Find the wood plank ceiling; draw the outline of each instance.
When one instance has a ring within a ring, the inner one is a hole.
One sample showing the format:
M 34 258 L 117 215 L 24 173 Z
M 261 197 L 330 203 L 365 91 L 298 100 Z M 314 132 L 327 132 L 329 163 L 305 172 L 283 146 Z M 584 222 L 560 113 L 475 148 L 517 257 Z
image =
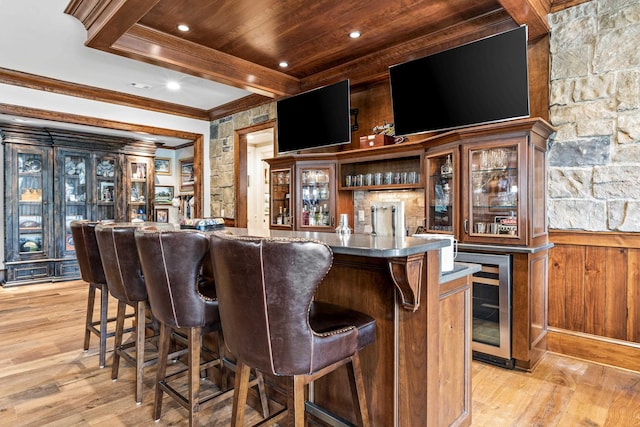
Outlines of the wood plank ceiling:
M 350 79 L 352 88 L 363 87 L 386 79 L 389 66 L 526 24 L 529 29 L 530 41 L 545 36 L 549 31 L 546 16 L 552 7 L 548 0 L 371 0 L 364 2 L 337 0 L 97 0 L 72 0 L 65 11 L 82 22 L 88 32 L 87 46 L 173 69 L 248 90 L 255 94 L 236 103 L 244 108 L 271 99 L 289 95 L 346 78 Z M 229 105 L 210 109 L 209 114 L 212 119 L 228 113 L 235 107 Z M 352 39 L 347 36 L 353 29 L 363 32 L 359 39 Z M 177 24 L 188 24 L 191 30 L 185 34 L 177 29 Z M 290 64 L 284 70 L 277 65 L 284 60 Z

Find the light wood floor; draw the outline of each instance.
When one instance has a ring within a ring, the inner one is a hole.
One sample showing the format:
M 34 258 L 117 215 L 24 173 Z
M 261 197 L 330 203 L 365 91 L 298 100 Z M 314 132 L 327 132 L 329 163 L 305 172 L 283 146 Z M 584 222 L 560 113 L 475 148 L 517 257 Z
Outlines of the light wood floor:
M 136 406 L 133 396 L 134 386 L 134 369 L 122 361 L 118 382 L 111 381 L 110 354 L 107 359 L 108 368 L 98 369 L 97 337 L 93 336 L 90 351 L 82 352 L 83 332 L 87 287 L 82 281 L 0 288 L 0 426 L 172 426 L 185 425 L 186 411 L 165 397 L 161 422 L 155 423 L 152 418 L 153 382 L 155 367 L 146 370 L 144 403 Z M 552 354 L 548 354 L 533 373 L 511 371 L 478 362 L 473 362 L 473 427 L 528 426 L 640 426 L 640 374 Z M 229 401 L 223 406 L 205 409 L 201 414 L 201 425 L 227 426 L 231 406 Z

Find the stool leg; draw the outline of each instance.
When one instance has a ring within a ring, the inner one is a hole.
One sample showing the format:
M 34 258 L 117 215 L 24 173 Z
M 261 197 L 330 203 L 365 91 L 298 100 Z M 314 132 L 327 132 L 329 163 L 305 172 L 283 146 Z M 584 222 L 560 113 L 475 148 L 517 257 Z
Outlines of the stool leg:
M 234 386 L 234 392 L 232 408 L 232 418 L 231 422 L 232 427 L 242 427 L 244 422 L 244 414 L 246 405 L 248 390 L 248 386 L 250 379 L 250 372 L 251 368 L 238 360 L 236 366 L 236 374 Z
M 266 392 L 266 387 L 265 389 L 263 374 L 257 370 L 255 373 L 257 381 L 257 385 L 261 403 L 263 415 L 264 419 L 269 418 L 270 412 L 268 404 L 268 398 Z
M 107 334 L 108 312 L 108 300 L 109 296 L 107 287 L 103 284 L 98 285 L 101 292 L 100 320 L 100 339 L 99 358 L 100 368 L 104 368 L 106 364 L 106 346 Z
M 91 327 L 93 323 L 93 316 L 96 288 L 94 284 L 89 284 L 87 304 L 86 322 L 85 326 L 84 347 L 83 347 L 85 352 L 89 349 L 90 341 L 90 337 L 92 332 Z
M 160 339 L 158 353 L 158 358 L 156 380 L 155 398 L 154 405 L 154 420 L 158 421 L 161 415 L 162 405 L 163 391 L 160 383 L 165 381 L 166 370 L 167 368 L 167 363 L 171 333 L 169 326 L 161 322 L 160 325 Z
M 292 398 L 293 402 L 293 425 L 296 427 L 304 427 L 305 423 L 305 395 L 304 393 L 305 383 L 306 385 L 304 375 L 294 375 L 293 378 Z
M 189 378 L 189 392 L 188 399 L 189 403 L 190 427 L 198 426 L 199 406 L 200 369 L 201 328 L 195 327 L 189 329 L 188 338 L 188 346 L 189 358 L 188 362 Z
M 354 409 L 356 414 L 358 426 L 368 427 L 370 426 L 370 422 L 364 384 L 359 357 L 357 351 L 352 357 L 347 367 L 354 404 Z
M 122 301 L 118 301 L 116 324 L 115 334 L 114 339 L 114 345 L 112 365 L 112 380 L 116 380 L 118 378 L 120 357 L 120 348 L 122 344 L 123 331 L 124 327 L 124 323 L 126 311 L 126 303 Z
M 143 386 L 143 379 L 145 347 L 146 317 L 146 301 L 138 301 L 135 308 L 136 332 L 136 342 L 135 346 L 136 356 L 136 404 L 142 404 Z

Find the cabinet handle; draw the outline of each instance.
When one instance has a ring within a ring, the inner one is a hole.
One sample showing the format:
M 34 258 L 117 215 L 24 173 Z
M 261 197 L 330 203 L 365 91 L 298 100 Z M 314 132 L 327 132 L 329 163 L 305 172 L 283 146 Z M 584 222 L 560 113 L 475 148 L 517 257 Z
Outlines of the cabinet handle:
M 463 225 L 464 223 L 464 230 L 465 234 L 469 234 L 468 231 L 468 219 L 465 219 Z

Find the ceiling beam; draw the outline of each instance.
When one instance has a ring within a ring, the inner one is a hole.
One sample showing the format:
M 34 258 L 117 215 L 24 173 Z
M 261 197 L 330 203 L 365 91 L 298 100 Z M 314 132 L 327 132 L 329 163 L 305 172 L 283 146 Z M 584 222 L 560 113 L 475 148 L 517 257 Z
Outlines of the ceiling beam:
M 131 27 L 146 15 L 160 0 L 100 0 L 94 1 L 74 0 L 65 8 L 65 13 L 73 16 L 82 22 L 87 31 L 87 40 L 85 44 L 90 47 L 101 50 L 107 50 Z
M 300 83 L 298 79 L 281 72 L 273 70 L 228 54 L 140 25 L 136 24 L 114 43 L 109 51 L 115 53 L 196 76 L 243 89 L 263 96 L 276 97 L 298 93 L 300 89 Z
M 14 70 L 0 68 L 0 83 L 23 87 L 53 93 L 99 101 L 152 111 L 202 120 L 208 120 L 208 111 L 192 107 L 146 98 L 119 92 L 73 83 Z
M 549 0 L 498 0 L 501 5 L 513 19 L 517 24 L 522 25 L 526 24 L 528 27 L 528 34 L 529 40 L 535 40 L 548 34 L 550 30 L 547 20 L 547 16 L 551 7 Z

